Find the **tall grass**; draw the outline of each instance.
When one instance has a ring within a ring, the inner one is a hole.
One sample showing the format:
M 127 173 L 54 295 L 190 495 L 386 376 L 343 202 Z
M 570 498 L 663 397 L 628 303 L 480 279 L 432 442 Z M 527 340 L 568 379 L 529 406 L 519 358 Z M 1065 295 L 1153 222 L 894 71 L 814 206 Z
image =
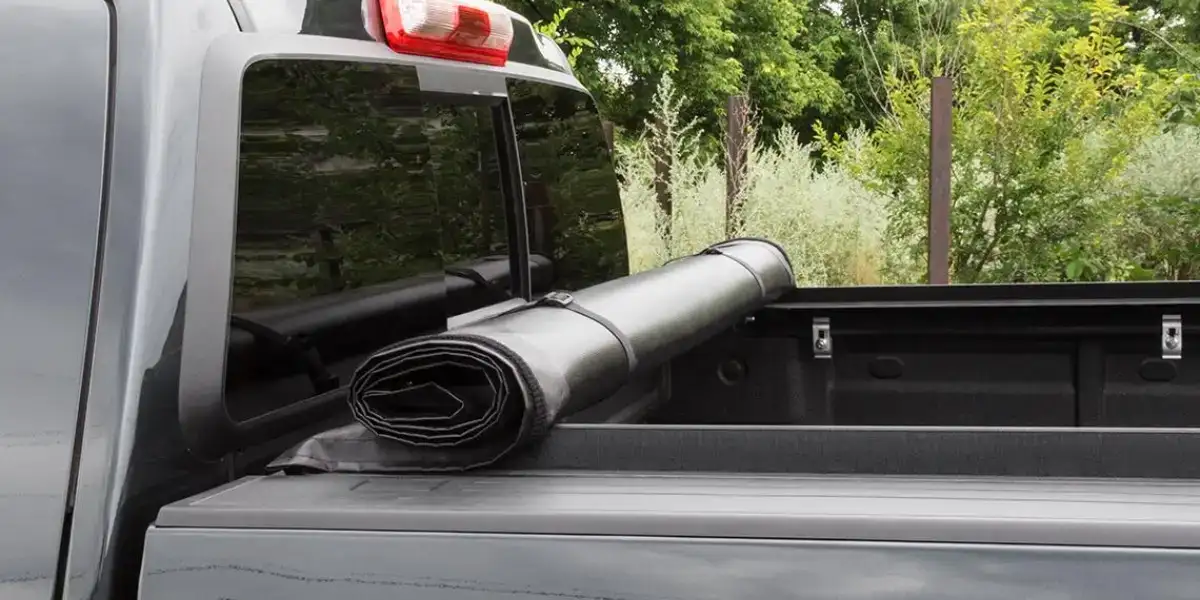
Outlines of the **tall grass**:
M 830 286 L 878 283 L 882 256 L 886 198 L 870 191 L 835 164 L 818 169 L 812 158 L 818 147 L 800 143 L 795 131 L 785 128 L 769 140 L 759 140 L 756 128 L 750 127 L 751 144 L 742 192 L 734 201 L 733 226 L 727 232 L 726 213 L 726 176 L 717 154 L 705 150 L 701 134 L 679 118 L 682 101 L 669 81 L 665 81 L 655 98 L 654 122 L 658 125 L 638 139 L 621 142 L 617 148 L 632 272 L 656 267 L 673 258 L 693 253 L 728 237 L 755 236 L 774 240 L 786 249 L 795 267 L 798 286 Z M 665 182 L 672 203 L 669 218 L 660 205 L 656 192 L 656 158 L 672 166 Z M 850 148 L 865 147 L 865 137 L 850 137 Z

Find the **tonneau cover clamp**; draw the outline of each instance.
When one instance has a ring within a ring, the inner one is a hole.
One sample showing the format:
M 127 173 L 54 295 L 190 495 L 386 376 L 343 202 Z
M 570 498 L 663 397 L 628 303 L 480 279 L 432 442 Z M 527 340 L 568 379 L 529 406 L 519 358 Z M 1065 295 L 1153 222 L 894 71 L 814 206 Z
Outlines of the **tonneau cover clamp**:
M 1178 360 L 1182 359 L 1183 340 L 1183 334 L 1182 319 L 1181 315 L 1164 315 L 1162 319 L 1161 337 L 1162 341 L 1162 358 L 1170 360 Z
M 833 341 L 831 335 L 829 318 L 825 317 L 814 317 L 812 324 L 812 346 L 814 358 L 821 359 L 828 359 L 832 358 L 832 351 Z

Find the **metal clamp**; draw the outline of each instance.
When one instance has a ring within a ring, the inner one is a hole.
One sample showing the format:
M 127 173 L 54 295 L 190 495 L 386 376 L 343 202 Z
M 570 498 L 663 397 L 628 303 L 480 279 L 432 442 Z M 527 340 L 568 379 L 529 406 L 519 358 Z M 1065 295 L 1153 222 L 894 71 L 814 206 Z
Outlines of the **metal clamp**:
M 1181 315 L 1164 315 L 1162 319 L 1161 333 L 1162 349 L 1162 359 L 1177 360 L 1182 359 L 1183 341 L 1183 332 Z
M 554 306 L 564 308 L 570 305 L 574 302 L 574 298 L 570 293 L 562 291 L 551 291 L 535 302 L 543 306 Z
M 812 346 L 814 358 L 823 359 L 828 359 L 832 357 L 833 341 L 831 335 L 829 318 L 819 317 L 813 318 L 812 329 Z

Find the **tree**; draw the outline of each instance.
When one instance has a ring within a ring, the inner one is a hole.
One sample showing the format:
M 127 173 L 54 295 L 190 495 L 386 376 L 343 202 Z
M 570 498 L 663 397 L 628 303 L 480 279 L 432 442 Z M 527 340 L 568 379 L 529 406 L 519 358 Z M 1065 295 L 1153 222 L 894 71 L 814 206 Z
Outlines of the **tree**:
M 948 72 L 955 80 L 952 278 L 957 282 L 1125 279 L 1134 267 L 1113 234 L 1131 210 L 1127 200 L 1110 192 L 1129 152 L 1159 131 L 1161 122 L 1191 81 L 1169 69 L 1150 69 L 1131 63 L 1118 31 L 1129 11 L 1112 0 L 1090 0 L 1082 4 L 1088 16 L 1087 31 L 1060 30 L 1045 5 L 1028 0 L 983 0 L 965 13 L 951 43 L 935 49 L 942 57 L 929 72 L 911 58 L 906 68 L 889 70 L 885 82 L 889 112 L 873 135 L 873 148 L 855 169 L 878 189 L 893 196 L 888 234 L 895 246 L 890 267 L 891 278 L 912 281 L 924 266 L 927 204 L 928 104 L 930 76 Z M 950 62 L 950 47 L 962 58 Z
M 506 4 L 536 20 L 555 24 L 555 29 L 595 47 L 576 54 L 576 69 L 581 79 L 596 96 L 607 117 L 629 131 L 642 131 L 652 112 L 653 94 L 664 76 L 670 75 L 688 101 L 683 118 L 694 119 L 711 135 L 720 132 L 725 100 L 731 94 L 748 92 L 769 125 L 777 125 L 800 116 L 808 108 L 832 109 L 844 100 L 841 87 L 827 69 L 819 51 L 805 41 L 808 4 L 801 0 L 689 0 L 584 2 L 579 0 L 505 0 Z M 562 19 L 554 18 L 562 9 L 572 9 Z

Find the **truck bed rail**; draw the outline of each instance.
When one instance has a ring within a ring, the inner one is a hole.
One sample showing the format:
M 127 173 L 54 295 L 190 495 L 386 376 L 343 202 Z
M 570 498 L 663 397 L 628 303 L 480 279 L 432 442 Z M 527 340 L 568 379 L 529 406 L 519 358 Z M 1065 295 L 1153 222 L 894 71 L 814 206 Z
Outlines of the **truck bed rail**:
M 516 456 L 501 467 L 535 471 L 587 471 L 761 473 L 875 475 L 999 476 L 1079 478 L 1139 478 L 1200 479 L 1200 461 L 1190 460 L 1200 455 L 1200 431 L 1187 429 L 967 428 L 915 427 L 609 425 L 561 424 L 544 442 Z

